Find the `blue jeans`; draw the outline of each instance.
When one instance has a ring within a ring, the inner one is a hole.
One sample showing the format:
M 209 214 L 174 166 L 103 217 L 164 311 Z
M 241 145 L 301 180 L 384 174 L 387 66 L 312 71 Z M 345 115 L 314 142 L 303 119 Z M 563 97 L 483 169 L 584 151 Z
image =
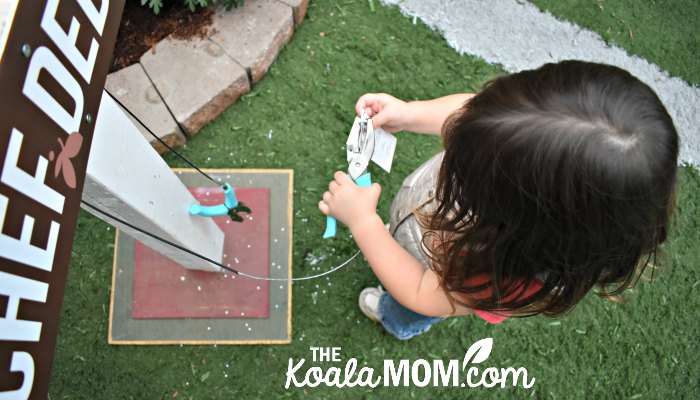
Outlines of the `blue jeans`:
M 381 322 L 385 329 L 400 340 L 406 340 L 423 333 L 430 329 L 431 326 L 443 320 L 445 318 L 437 317 L 429 317 L 414 312 L 406 308 L 396 301 L 388 292 L 384 292 L 381 297 L 379 303 L 379 312 L 381 316 Z

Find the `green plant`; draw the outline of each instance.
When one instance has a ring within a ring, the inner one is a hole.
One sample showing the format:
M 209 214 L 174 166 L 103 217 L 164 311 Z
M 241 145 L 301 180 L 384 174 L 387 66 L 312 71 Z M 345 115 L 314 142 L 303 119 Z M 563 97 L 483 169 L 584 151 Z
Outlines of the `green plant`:
M 183 5 L 187 6 L 192 12 L 196 11 L 197 6 L 202 7 L 206 7 L 210 4 L 214 4 L 219 2 L 219 0 L 182 0 Z M 159 13 L 163 6 L 163 0 L 141 0 L 141 5 L 148 5 L 152 10 L 155 14 L 160 14 Z M 241 6 L 245 0 L 222 0 L 226 5 L 226 10 L 236 7 Z

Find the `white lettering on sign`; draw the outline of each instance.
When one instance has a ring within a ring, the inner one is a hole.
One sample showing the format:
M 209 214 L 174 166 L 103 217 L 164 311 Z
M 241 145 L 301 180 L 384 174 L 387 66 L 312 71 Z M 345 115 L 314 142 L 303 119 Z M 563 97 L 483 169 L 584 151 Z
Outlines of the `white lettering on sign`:
M 0 233 L 0 248 L 2 248 L 0 255 L 8 259 L 41 269 L 47 271 L 51 271 L 57 243 L 60 226 L 57 222 L 53 221 L 51 223 L 47 248 L 43 249 L 34 246 L 30 243 L 34 225 L 34 218 L 25 215 L 21 234 L 19 240 L 7 235 Z M 7 197 L 0 195 L 0 213 L 2 213 L 2 219 L 0 219 L 0 232 L 4 224 L 4 219 L 7 212 L 8 201 Z
M 24 399 L 28 398 L 33 386 L 34 376 L 34 362 L 32 356 L 28 353 L 19 351 L 15 351 L 13 354 L 10 366 L 10 372 L 20 372 L 24 374 L 22 386 L 19 389 L 11 391 L 0 392 L 0 400 L 7 400 Z
M 80 28 L 80 24 L 74 16 L 70 24 L 68 34 L 63 30 L 55 19 L 59 4 L 59 0 L 48 0 L 41 22 L 41 27 L 55 43 L 88 84 L 90 83 L 96 59 L 99 45 L 93 37 L 90 47 L 87 58 L 84 57 L 77 48 L 76 44 Z M 109 0 L 102 0 L 101 9 L 98 11 L 91 0 L 78 0 L 78 3 L 87 17 L 101 36 L 104 27 L 109 6 Z
M 0 340 L 33 341 L 39 341 L 41 332 L 42 322 L 30 321 L 17 319 L 20 300 L 30 300 L 45 303 L 47 296 L 49 285 L 45 283 L 22 277 L 17 276 L 0 271 L 0 295 L 9 296 L 9 298 L 4 318 L 0 318 Z
M 37 170 L 34 177 L 18 167 L 17 164 L 23 139 L 23 135 L 17 130 L 13 128 L 0 180 L 5 184 L 22 193 L 28 197 L 50 208 L 60 214 L 63 210 L 65 197 L 44 184 L 48 163 L 46 159 L 40 156 L 37 165 Z M 60 229 L 60 224 L 54 221 L 51 222 L 48 242 L 46 250 L 30 244 L 34 225 L 34 218 L 25 215 L 19 240 L 1 233 L 8 207 L 8 198 L 0 194 L 0 250 L 0 255 L 6 258 L 47 271 L 51 271 Z
M 39 156 L 35 175 L 33 176 L 18 167 L 19 156 L 23 140 L 23 134 L 14 127 L 10 138 L 0 180 L 4 183 L 34 200 L 60 214 L 63 212 L 64 203 L 65 197 L 51 188 L 44 184 L 46 174 L 48 166 L 48 161 L 45 157 Z
M 8 198 L 0 194 L 0 250 L 0 254 L 2 257 L 47 271 L 52 271 L 53 263 L 60 228 L 60 224 L 54 221 L 51 222 L 48 244 L 46 249 L 42 249 L 34 246 L 30 243 L 34 224 L 34 218 L 25 215 L 21 233 L 19 240 L 1 233 L 7 213 Z
M 47 47 L 39 47 L 32 56 L 23 87 L 23 93 L 37 105 L 44 113 L 50 117 L 68 134 L 79 130 L 84 103 L 84 99 L 82 89 L 76 80 L 52 52 Z M 39 84 L 38 79 L 42 69 L 51 74 L 61 85 L 75 101 L 75 109 L 72 114 L 63 108 L 45 88 Z
M 92 0 L 78 0 L 78 2 L 81 7 L 90 21 L 97 31 L 99 35 L 102 35 L 106 21 L 109 7 L 109 0 L 102 0 L 99 12 L 94 5 Z

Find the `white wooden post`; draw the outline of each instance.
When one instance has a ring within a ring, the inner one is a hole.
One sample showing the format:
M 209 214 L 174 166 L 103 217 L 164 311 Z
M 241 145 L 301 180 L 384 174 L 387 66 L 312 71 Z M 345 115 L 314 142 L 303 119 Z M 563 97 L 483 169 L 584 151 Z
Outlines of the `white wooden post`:
M 90 153 L 85 184 L 82 196 L 83 200 L 125 221 L 218 262 L 222 262 L 224 233 L 211 219 L 189 215 L 188 207 L 196 201 L 186 188 L 111 97 L 103 92 Z M 161 242 L 113 220 L 83 205 L 85 210 L 102 219 L 186 268 L 209 271 L 220 271 L 219 267 Z

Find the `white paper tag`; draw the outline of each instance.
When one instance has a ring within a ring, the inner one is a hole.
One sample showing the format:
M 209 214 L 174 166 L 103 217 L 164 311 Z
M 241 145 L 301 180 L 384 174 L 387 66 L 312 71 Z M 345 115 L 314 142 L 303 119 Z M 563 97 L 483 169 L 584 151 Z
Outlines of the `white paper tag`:
M 380 128 L 374 128 L 375 138 L 375 146 L 371 161 L 373 161 L 388 173 L 390 172 L 397 142 L 397 138 L 392 134 Z

